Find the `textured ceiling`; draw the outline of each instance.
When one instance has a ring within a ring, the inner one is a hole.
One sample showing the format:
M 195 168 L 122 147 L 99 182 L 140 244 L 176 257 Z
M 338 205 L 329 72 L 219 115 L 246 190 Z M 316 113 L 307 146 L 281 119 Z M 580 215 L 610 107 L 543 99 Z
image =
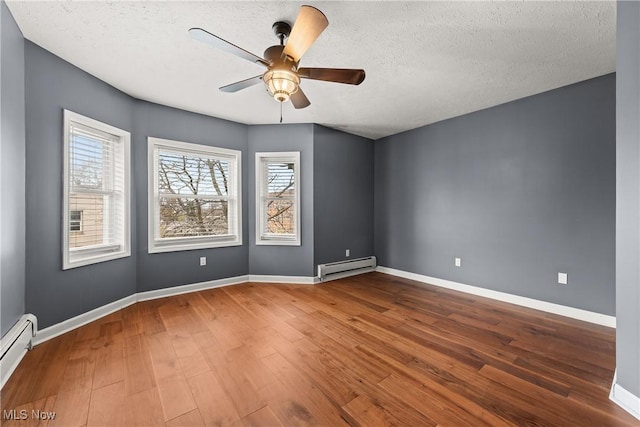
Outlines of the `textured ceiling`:
M 308 3 L 323 11 L 331 24 L 302 59 L 301 67 L 365 68 L 368 77 L 359 87 L 306 80 L 301 84 L 312 105 L 305 110 L 294 110 L 290 103 L 284 104 L 284 123 L 317 123 L 372 138 L 382 137 L 615 71 L 615 2 L 520 2 L 457 2 L 333 1 Z M 267 2 L 170 2 L 148 1 L 122 2 L 6 2 L 26 38 L 136 98 L 248 124 L 278 123 L 280 110 L 261 84 L 233 94 L 219 92 L 218 87 L 262 73 L 264 68 L 190 39 L 186 30 L 199 26 L 260 56 L 266 47 L 278 43 L 270 27 L 277 19 L 293 22 L 302 3 L 285 1 Z

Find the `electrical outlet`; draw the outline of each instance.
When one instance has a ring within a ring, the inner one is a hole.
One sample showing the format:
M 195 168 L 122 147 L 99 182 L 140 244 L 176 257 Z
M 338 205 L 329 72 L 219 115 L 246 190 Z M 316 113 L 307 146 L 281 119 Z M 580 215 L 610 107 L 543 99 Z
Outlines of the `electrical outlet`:
M 203 256 L 204 257 L 200 257 L 200 266 L 206 266 L 207 260 L 207 258 Z
M 561 284 L 565 285 L 568 284 L 568 274 L 566 273 L 559 272 L 558 275 L 558 283 Z
M 455 258 L 455 261 L 454 262 L 456 267 L 461 267 L 461 258 Z
M 345 255 L 346 257 L 350 257 L 350 249 L 346 249 L 345 251 Z

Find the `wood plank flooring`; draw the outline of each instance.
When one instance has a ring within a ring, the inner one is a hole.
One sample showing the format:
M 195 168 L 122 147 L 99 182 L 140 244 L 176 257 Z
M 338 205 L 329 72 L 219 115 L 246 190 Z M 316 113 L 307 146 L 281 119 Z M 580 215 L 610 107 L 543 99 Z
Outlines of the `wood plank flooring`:
M 42 344 L 29 352 L 1 393 L 2 426 L 146 426 L 368 426 L 608 426 L 639 426 L 639 422 L 607 399 L 615 365 L 615 330 L 377 273 L 372 273 L 317 285 L 244 284 L 138 303 Z M 33 419 L 34 410 L 46 415 L 55 411 L 55 419 Z M 27 414 L 27 420 L 9 420 L 11 409 L 15 415 Z

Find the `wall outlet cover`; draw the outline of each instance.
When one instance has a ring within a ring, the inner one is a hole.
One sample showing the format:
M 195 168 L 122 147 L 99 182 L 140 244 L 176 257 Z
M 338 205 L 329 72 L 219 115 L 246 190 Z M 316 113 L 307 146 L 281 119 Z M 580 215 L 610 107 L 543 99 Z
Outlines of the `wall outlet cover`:
M 454 262 L 456 267 L 460 267 L 461 265 L 461 258 L 455 258 L 455 261 Z
M 206 266 L 207 261 L 206 257 L 200 257 L 200 266 Z
M 558 283 L 560 284 L 564 284 L 564 285 L 568 284 L 568 274 L 559 272 L 558 275 Z

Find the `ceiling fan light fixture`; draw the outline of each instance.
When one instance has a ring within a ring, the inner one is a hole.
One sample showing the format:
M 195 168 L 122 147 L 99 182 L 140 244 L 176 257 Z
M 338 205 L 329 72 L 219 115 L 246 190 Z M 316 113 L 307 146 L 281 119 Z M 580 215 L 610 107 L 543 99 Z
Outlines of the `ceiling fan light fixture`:
M 263 79 L 270 95 L 273 96 L 276 101 L 283 103 L 289 100 L 291 95 L 298 91 L 298 88 L 300 83 L 300 79 L 297 74 L 286 69 L 271 69 L 264 74 Z
M 300 86 L 300 78 L 322 81 L 355 85 L 359 85 L 365 79 L 365 71 L 361 69 L 319 68 L 299 68 L 298 65 L 301 58 L 328 25 L 328 21 L 325 15 L 319 10 L 312 6 L 302 5 L 293 26 L 283 21 L 276 22 L 272 27 L 281 44 L 268 47 L 265 51 L 262 58 L 200 28 L 189 28 L 189 33 L 192 38 L 251 62 L 266 67 L 266 72 L 219 88 L 221 92 L 230 93 L 236 92 L 258 84 L 261 80 L 265 85 L 268 92 L 279 104 L 282 112 L 282 103 L 291 100 L 294 109 L 302 109 L 308 107 L 311 103 Z

